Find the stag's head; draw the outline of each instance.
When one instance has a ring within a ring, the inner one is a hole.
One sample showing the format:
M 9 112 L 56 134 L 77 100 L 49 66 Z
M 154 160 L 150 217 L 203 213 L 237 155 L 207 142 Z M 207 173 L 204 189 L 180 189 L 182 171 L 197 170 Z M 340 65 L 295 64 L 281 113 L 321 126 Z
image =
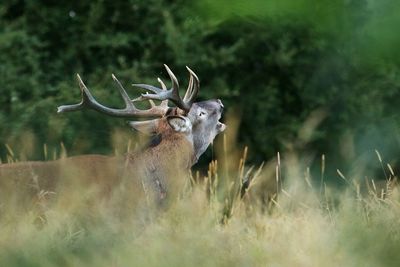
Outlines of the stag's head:
M 119 109 L 107 107 L 97 102 L 88 89 L 78 74 L 77 77 L 78 83 L 81 90 L 82 98 L 81 103 L 70 105 L 66 105 L 58 107 L 58 113 L 74 111 L 86 108 L 95 110 L 104 114 L 116 117 L 135 118 L 145 118 L 148 120 L 136 121 L 130 121 L 129 124 L 135 129 L 143 133 L 151 135 L 157 134 L 161 135 L 172 132 L 178 134 L 183 135 L 193 143 L 194 154 L 194 162 L 196 162 L 200 156 L 212 142 L 217 134 L 222 133 L 225 129 L 225 125 L 219 121 L 222 115 L 224 107 L 220 99 L 215 99 L 199 102 L 195 102 L 199 90 L 200 84 L 198 77 L 190 68 L 186 67 L 189 73 L 189 83 L 185 94 L 183 98 L 180 97 L 178 80 L 168 66 L 164 65 L 171 80 L 172 87 L 168 89 L 164 82 L 158 78 L 161 87 L 158 87 L 146 84 L 132 84 L 135 86 L 146 90 L 147 92 L 135 99 L 131 99 L 118 79 L 113 74 L 112 77 L 117 85 L 121 95 L 125 103 L 125 108 Z M 150 101 L 150 109 L 140 109 L 135 106 L 135 103 L 141 101 Z M 171 107 L 167 104 L 170 100 L 175 106 Z M 154 101 L 162 101 L 157 105 Z

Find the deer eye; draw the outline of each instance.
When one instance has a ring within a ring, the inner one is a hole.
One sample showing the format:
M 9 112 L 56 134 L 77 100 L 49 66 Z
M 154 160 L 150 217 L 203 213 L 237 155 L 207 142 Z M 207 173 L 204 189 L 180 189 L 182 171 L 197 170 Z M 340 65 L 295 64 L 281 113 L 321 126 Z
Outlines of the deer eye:
M 201 117 L 207 115 L 207 113 L 203 111 L 200 111 L 199 116 Z

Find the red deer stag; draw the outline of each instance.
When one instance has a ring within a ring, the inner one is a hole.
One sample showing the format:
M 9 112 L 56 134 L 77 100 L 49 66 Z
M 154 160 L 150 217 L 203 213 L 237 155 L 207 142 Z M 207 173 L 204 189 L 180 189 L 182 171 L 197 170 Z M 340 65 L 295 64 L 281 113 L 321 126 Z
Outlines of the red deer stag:
M 133 84 L 148 91 L 135 99 L 131 99 L 118 79 L 113 74 L 112 76 L 125 103 L 125 108 L 119 109 L 107 107 L 97 102 L 78 74 L 77 77 L 78 83 L 81 91 L 82 99 L 80 103 L 71 105 L 65 105 L 58 107 L 58 113 L 63 113 L 86 109 L 92 109 L 110 116 L 128 118 L 152 118 L 144 121 L 133 121 L 129 123 L 131 127 L 141 132 L 155 136 L 155 141 L 141 152 L 133 153 L 118 157 L 113 157 L 98 155 L 85 155 L 72 157 L 46 162 L 25 162 L 0 165 L 0 201 L 6 199 L 14 199 L 15 190 L 23 196 L 22 200 L 29 201 L 38 196 L 43 196 L 47 192 L 54 192 L 58 196 L 67 191 L 73 191 L 77 183 L 88 192 L 92 185 L 96 186 L 97 192 L 109 194 L 115 188 L 121 188 L 130 195 L 141 198 L 150 198 L 157 203 L 164 203 L 166 198 L 170 199 L 181 188 L 192 166 L 211 143 L 216 135 L 224 131 L 225 125 L 219 121 L 223 111 L 222 102 L 218 99 L 194 102 L 199 90 L 199 80 L 195 73 L 187 67 L 190 75 L 188 88 L 182 100 L 180 96 L 178 80 L 166 64 L 165 66 L 172 83 L 172 88 L 168 89 L 161 79 L 157 79 L 161 88 L 145 84 Z M 149 100 L 152 107 L 143 110 L 136 107 L 135 102 Z M 168 101 L 174 103 L 175 107 L 168 107 Z M 162 101 L 157 106 L 153 100 Z

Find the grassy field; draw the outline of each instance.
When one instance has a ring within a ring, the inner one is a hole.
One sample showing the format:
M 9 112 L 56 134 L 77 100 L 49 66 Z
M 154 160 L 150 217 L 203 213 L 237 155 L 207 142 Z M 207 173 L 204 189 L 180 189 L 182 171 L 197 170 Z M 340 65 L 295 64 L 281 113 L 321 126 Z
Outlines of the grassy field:
M 400 259 L 400 196 L 397 189 L 385 185 L 380 189 L 377 182 L 370 181 L 370 187 L 366 188 L 338 171 L 338 178 L 346 185 L 339 188 L 319 183 L 319 179 L 312 179 L 307 168 L 301 165 L 295 155 L 283 155 L 261 166 L 252 168 L 246 165 L 247 148 L 243 153 L 226 153 L 220 157 L 220 162 L 213 161 L 206 176 L 194 174 L 179 198 L 167 210 L 143 211 L 132 216 L 125 214 L 115 215 L 115 206 L 98 204 L 96 211 L 86 209 L 78 204 L 82 199 L 73 197 L 67 208 L 61 205 L 50 206 L 40 216 L 34 209 L 23 212 L 3 208 L 0 220 L 0 266 L 193 266 L 398 266 Z M 249 179 L 249 190 L 242 190 L 240 181 Z M 395 174 L 387 164 L 388 180 L 395 179 Z M 321 174 L 323 178 L 325 166 L 322 161 Z

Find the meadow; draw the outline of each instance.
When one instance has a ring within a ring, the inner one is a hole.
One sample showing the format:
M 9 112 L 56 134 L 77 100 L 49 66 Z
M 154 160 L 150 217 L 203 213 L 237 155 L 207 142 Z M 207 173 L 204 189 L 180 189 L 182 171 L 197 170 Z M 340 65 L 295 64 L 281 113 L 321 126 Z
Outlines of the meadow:
M 325 156 L 320 157 L 320 177 L 312 177 L 307 166 L 302 165 L 301 160 L 295 153 L 278 154 L 275 158 L 259 166 L 250 166 L 245 162 L 249 152 L 247 148 L 239 151 L 225 136 L 220 145 L 223 152 L 211 161 L 207 174 L 193 173 L 179 197 L 167 208 L 155 210 L 143 210 L 139 213 L 129 214 L 129 207 L 122 213 L 116 213 L 116 204 L 105 205 L 100 201 L 93 210 L 81 204 L 88 193 L 83 188 L 73 188 L 74 193 L 68 203 L 50 205 L 38 213 L 36 205 L 41 205 L 40 200 L 29 210 L 19 211 L 21 207 L 6 208 L 3 202 L 0 219 L 0 266 L 192 266 L 397 266 L 400 261 L 400 195 L 397 188 L 393 186 L 396 176 L 390 165 L 383 162 L 378 150 L 376 162 L 370 164 L 382 164 L 384 183 L 370 179 L 368 185 L 354 177 L 348 177 L 337 169 L 339 185 L 325 182 Z M 38 190 L 38 200 L 51 193 Z
M 168 64 L 176 74 L 183 89 L 189 83 L 185 66 L 194 69 L 202 83 L 198 101 L 217 98 L 223 101 L 227 115 L 228 133 L 203 155 L 190 177 L 177 177 L 187 182 L 181 193 L 168 207 L 154 210 L 146 206 L 133 212 L 132 203 L 123 199 L 97 200 L 87 188 L 70 186 L 61 202 L 56 192 L 43 190 L 33 176 L 25 185 L 37 191 L 34 199 L 27 207 L 16 201 L 2 202 L 4 195 L 18 198 L 19 191 L 0 188 L 0 267 L 101 266 L 400 266 L 400 194 L 396 185 L 400 136 L 400 67 L 399 42 L 400 6 L 396 0 L 335 0 L 327 1 L 247 0 L 218 1 L 152 0 L 32 1 L 9 0 L 0 2 L 0 165 L 15 161 L 60 159 L 70 155 L 94 154 L 119 155 L 135 150 L 132 134 L 123 119 L 107 118 L 94 112 L 81 112 L 66 116 L 56 115 L 56 107 L 79 100 L 79 89 L 74 78 L 76 73 L 82 75 L 97 99 L 111 107 L 121 107 L 122 101 L 109 76 L 114 72 L 135 99 L 141 92 L 129 87 L 133 83 L 157 84 L 157 77 L 169 80 L 161 66 Z M 75 179 L 74 171 L 66 167 L 64 171 Z

